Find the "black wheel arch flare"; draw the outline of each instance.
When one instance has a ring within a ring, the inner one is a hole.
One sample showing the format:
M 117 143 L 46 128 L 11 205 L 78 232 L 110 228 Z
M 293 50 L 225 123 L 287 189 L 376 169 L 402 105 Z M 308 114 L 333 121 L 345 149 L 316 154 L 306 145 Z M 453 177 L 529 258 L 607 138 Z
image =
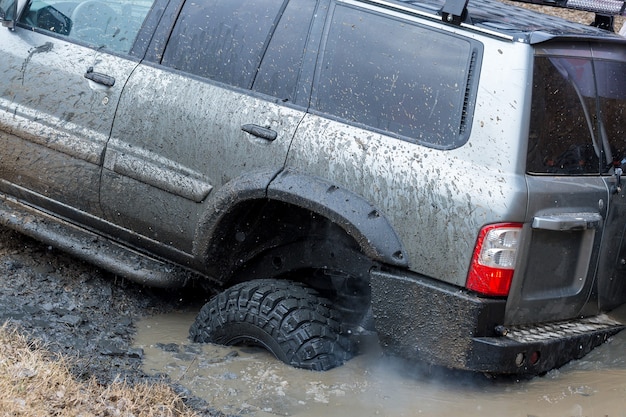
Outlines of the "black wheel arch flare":
M 402 244 L 387 219 L 362 197 L 320 178 L 288 170 L 277 173 L 268 171 L 251 173 L 243 177 L 233 179 L 211 196 L 204 214 L 197 229 L 194 250 L 194 257 L 207 268 L 210 275 L 223 283 L 233 265 L 223 264 L 222 259 L 229 250 L 228 244 L 233 238 L 233 223 L 242 219 L 250 219 L 257 215 L 256 209 L 273 202 L 287 205 L 298 208 L 324 218 L 340 228 L 355 241 L 363 255 L 376 262 L 402 268 L 409 268 Z M 199 270 L 204 268 L 198 264 Z
M 292 171 L 284 170 L 270 184 L 267 191 L 268 198 L 293 204 L 305 208 L 325 217 L 341 227 L 349 235 L 354 238 L 365 255 L 378 262 L 408 269 L 408 263 L 403 246 L 388 220 L 373 206 L 362 197 L 350 191 L 337 186 L 323 179 Z

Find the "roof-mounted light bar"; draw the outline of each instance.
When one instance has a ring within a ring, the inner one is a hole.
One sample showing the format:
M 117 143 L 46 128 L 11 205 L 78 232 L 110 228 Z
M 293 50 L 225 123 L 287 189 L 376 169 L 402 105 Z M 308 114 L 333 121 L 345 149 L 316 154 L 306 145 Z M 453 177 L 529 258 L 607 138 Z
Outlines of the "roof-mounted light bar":
M 593 12 L 601 15 L 612 16 L 626 16 L 626 1 L 622 0 L 513 0 L 522 2 L 548 6 L 560 7 L 565 8 L 589 12 Z

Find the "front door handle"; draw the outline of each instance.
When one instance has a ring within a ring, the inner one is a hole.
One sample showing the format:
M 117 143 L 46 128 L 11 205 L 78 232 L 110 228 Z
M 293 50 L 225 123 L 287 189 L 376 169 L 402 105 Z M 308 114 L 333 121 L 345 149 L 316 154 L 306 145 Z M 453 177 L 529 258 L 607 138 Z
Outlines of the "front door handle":
M 112 87 L 115 83 L 115 78 L 108 75 L 102 73 L 94 72 L 93 67 L 89 67 L 84 75 L 85 78 L 94 82 L 108 87 Z
M 269 141 L 274 141 L 277 137 L 277 132 L 271 129 L 263 127 L 253 124 L 245 124 L 240 128 L 245 132 L 250 134 L 256 137 Z

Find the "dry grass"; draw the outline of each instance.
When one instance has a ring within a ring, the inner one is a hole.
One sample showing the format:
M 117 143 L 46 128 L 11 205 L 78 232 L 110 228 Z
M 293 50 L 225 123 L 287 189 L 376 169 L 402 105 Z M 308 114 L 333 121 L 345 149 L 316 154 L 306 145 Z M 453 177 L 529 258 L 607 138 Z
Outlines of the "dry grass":
M 34 346 L 15 330 L 5 324 L 0 329 L 0 417 L 40 417 L 44 416 L 75 417 L 115 416 L 126 417 L 192 417 L 196 416 L 168 386 L 159 384 L 150 385 L 142 384 L 131 386 L 121 382 L 105 387 L 98 384 L 93 379 L 90 383 L 77 382 L 70 373 L 63 358 L 53 357 L 40 346 Z

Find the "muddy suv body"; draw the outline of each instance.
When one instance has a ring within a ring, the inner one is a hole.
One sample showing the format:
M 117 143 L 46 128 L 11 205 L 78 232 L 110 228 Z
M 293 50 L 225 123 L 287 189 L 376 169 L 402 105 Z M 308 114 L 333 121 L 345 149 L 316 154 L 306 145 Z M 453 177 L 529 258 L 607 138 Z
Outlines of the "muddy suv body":
M 350 357 L 355 336 L 376 332 L 385 351 L 450 367 L 497 373 L 540 373 L 581 356 L 623 327 L 619 317 L 608 315 L 626 302 L 626 190 L 621 187 L 622 163 L 626 162 L 626 40 L 612 33 L 489 1 L 443 3 L 345 0 L 211 0 L 22 1 L 1 0 L 6 29 L 0 32 L 0 216 L 2 223 L 140 283 L 164 287 L 201 282 L 222 293 L 205 307 L 191 330 L 195 340 L 259 343 L 290 364 L 324 370 Z M 295 309 L 295 336 L 272 320 L 286 321 Z M 297 359 L 292 353 L 309 343 Z

